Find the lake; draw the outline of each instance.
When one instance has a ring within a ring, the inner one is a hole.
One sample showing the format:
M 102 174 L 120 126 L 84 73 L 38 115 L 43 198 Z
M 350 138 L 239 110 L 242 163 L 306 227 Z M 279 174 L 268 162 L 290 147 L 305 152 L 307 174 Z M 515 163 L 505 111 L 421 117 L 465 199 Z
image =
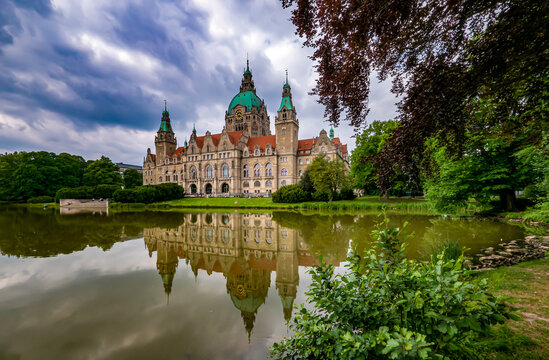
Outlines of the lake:
M 351 246 L 363 251 L 372 245 L 371 233 L 380 219 L 376 214 L 306 213 L 283 211 L 148 211 L 96 213 L 70 210 L 61 214 L 59 210 L 10 206 L 0 208 L 0 359 L 266 359 L 269 345 L 290 333 L 286 323 L 295 310 L 292 306 L 305 303 L 305 293 L 312 279 L 306 271 L 319 261 L 320 255 L 340 268 Z M 414 214 L 388 214 L 391 225 L 400 226 L 408 221 L 407 231 L 414 236 L 409 240 L 408 255 L 415 258 L 425 256 L 445 241 L 458 241 L 471 255 L 497 243 L 525 237 L 523 227 L 503 223 L 469 219 L 461 220 Z

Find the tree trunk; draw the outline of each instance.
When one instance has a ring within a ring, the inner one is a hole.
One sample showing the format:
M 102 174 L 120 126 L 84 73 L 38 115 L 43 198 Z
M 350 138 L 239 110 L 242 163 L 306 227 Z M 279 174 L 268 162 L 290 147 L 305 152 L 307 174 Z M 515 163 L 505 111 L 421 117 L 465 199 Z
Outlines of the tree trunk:
M 510 189 L 505 189 L 507 190 L 501 190 L 499 194 L 500 198 L 500 204 L 502 208 L 503 209 L 507 211 L 512 211 L 516 210 L 516 196 L 514 190 Z

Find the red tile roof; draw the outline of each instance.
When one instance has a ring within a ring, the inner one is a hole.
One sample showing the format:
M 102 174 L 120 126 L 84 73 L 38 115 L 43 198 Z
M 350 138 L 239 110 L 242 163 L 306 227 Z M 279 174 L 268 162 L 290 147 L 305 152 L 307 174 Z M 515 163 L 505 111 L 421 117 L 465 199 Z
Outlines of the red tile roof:
M 156 161 L 156 155 L 155 154 L 151 154 L 151 157 L 153 161 Z
M 264 151 L 267 144 L 271 145 L 272 149 L 274 149 L 276 145 L 276 135 L 270 135 L 266 136 L 256 137 L 249 138 L 247 145 L 250 150 L 253 151 L 256 145 L 259 146 L 262 151 Z
M 298 151 L 301 150 L 311 150 L 313 145 L 316 144 L 317 140 L 317 138 L 310 138 L 312 139 L 308 139 L 298 140 Z
M 233 132 L 228 132 L 228 135 L 230 140 L 233 145 L 236 145 L 240 139 L 242 135 L 243 131 L 231 131 Z M 218 146 L 219 143 L 221 138 L 222 133 L 217 133 L 219 134 L 211 134 L 212 140 L 215 146 Z M 196 138 L 198 146 L 202 148 L 205 137 L 206 136 L 200 136 Z
M 342 147 L 342 150 L 343 154 L 347 153 L 347 146 L 345 143 Z

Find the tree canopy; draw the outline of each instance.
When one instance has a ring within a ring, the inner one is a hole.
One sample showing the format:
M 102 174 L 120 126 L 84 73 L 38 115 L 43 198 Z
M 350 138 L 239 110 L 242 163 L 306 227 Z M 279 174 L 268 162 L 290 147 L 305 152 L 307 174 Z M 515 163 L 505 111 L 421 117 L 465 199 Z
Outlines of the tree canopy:
M 135 169 L 126 169 L 123 174 L 124 188 L 128 189 L 143 185 L 143 177 L 141 173 L 140 173 Z
M 122 185 L 123 181 L 121 176 L 119 167 L 115 164 L 107 157 L 101 155 L 101 158 L 97 160 L 88 162 L 86 169 L 83 176 L 83 185 L 90 186 L 95 186 L 101 184 L 118 185 Z
M 438 165 L 429 160 L 431 153 L 426 145 L 431 138 L 438 139 L 452 158 L 458 160 L 473 148 L 478 137 L 503 141 L 509 158 L 532 144 L 539 150 L 543 134 L 548 133 L 549 97 L 549 3 L 531 0 L 453 1 L 413 1 L 297 0 L 282 0 L 283 7 L 293 7 L 292 20 L 306 45 L 315 49 L 313 56 L 319 76 L 313 92 L 325 107 L 325 115 L 336 126 L 342 115 L 357 129 L 365 126 L 368 107 L 370 76 L 376 71 L 381 80 L 392 78 L 392 91 L 402 99 L 398 104 L 398 119 L 400 123 L 375 161 L 379 186 L 383 192 L 392 187 L 396 171 L 406 174 L 408 183 L 419 183 L 420 170 L 426 178 L 438 170 L 427 165 Z M 513 185 L 499 195 L 512 199 Z M 521 179 L 514 179 L 510 183 L 519 184 Z

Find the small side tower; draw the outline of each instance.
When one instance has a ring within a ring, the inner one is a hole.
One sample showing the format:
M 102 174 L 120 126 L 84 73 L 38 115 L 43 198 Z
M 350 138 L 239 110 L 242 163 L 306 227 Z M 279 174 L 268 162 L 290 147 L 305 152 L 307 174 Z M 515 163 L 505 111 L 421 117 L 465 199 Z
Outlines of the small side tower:
M 285 185 L 295 184 L 298 180 L 297 171 L 297 157 L 299 125 L 296 110 L 292 100 L 291 88 L 288 82 L 288 76 L 286 71 L 286 81 L 283 87 L 281 104 L 277 112 L 277 116 L 275 120 L 276 147 L 279 157 L 279 161 L 278 165 L 279 171 L 279 180 L 278 187 Z
M 174 153 L 177 147 L 177 142 L 174 133 L 172 129 L 171 124 L 169 113 L 167 110 L 167 104 L 165 100 L 165 108 L 162 114 L 161 122 L 160 127 L 155 138 L 156 156 L 156 165 L 162 164 L 165 162 L 166 158 Z

